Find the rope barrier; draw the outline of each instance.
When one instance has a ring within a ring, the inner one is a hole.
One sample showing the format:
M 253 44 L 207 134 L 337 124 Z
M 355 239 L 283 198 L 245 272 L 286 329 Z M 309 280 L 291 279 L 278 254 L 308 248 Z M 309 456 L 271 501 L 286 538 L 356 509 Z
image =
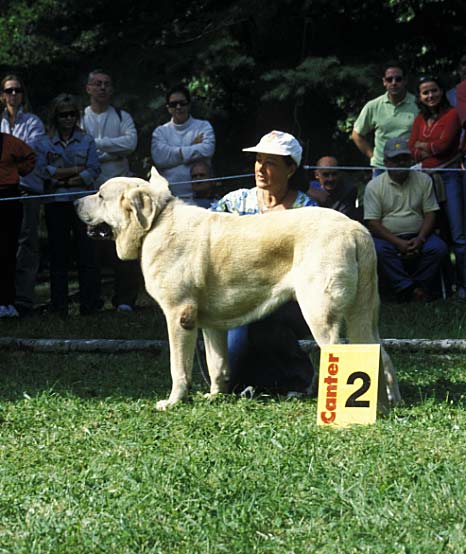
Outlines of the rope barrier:
M 149 352 L 157 352 L 168 351 L 169 343 L 165 340 L 149 340 L 135 339 L 131 340 L 115 339 L 37 339 L 10 337 L 2 337 L 0 341 L 0 350 L 22 350 L 35 352 L 58 353 L 80 352 L 85 353 L 123 353 L 144 351 Z M 392 350 L 407 352 L 428 353 L 445 352 L 459 354 L 466 353 L 466 340 L 462 339 L 400 339 L 390 338 L 381 340 L 381 344 Z M 306 352 L 316 351 L 320 348 L 314 340 L 301 340 L 299 342 L 302 349 Z
M 14 197 L 0 198 L 0 202 L 5 202 L 19 200 L 38 199 L 56 198 L 72 196 L 86 196 L 95 193 L 97 189 L 83 191 L 72 191 L 63 193 L 24 195 Z M 328 169 L 342 171 L 366 171 L 371 172 L 375 169 L 383 171 L 390 169 L 390 171 L 406 171 L 408 168 L 404 167 L 379 167 L 375 168 L 371 166 L 327 166 L 303 165 L 304 170 Z M 194 182 L 213 182 L 218 183 L 229 180 L 249 178 L 254 177 L 254 173 L 248 173 L 199 180 Z M 464 168 L 425 168 L 413 166 L 408 169 L 415 171 L 425 171 L 429 173 L 444 172 L 464 172 Z M 192 180 L 186 181 L 177 181 L 168 184 L 172 185 L 191 184 Z

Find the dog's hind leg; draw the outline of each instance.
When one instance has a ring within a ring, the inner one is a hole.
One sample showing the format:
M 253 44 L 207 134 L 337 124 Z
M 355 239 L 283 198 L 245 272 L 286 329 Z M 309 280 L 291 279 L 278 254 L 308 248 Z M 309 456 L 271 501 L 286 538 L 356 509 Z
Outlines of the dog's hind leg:
M 368 344 L 377 343 L 381 344 L 378 329 L 378 315 L 379 311 L 378 307 L 379 303 L 378 296 L 372 303 L 366 296 L 366 304 L 355 306 L 350 312 L 347 318 L 347 329 L 348 339 L 350 343 Z M 381 360 L 383 372 L 382 377 L 386 387 L 386 397 L 390 403 L 395 405 L 401 401 L 401 396 L 398 385 L 396 376 L 396 372 L 390 357 L 381 345 Z M 380 399 L 383 403 L 384 398 Z
M 219 393 L 227 393 L 229 389 L 230 370 L 228 365 L 227 346 L 227 335 L 226 331 L 209 328 L 204 328 L 203 332 L 206 354 L 207 364 L 211 383 L 210 394 L 212 396 Z
M 377 263 L 375 250 L 372 240 L 361 240 L 357 242 L 358 278 L 357 290 L 352 303 L 346 311 L 347 334 L 350 342 L 363 344 L 380 343 L 379 330 L 379 315 L 380 301 L 378 289 Z M 386 395 L 385 391 L 379 390 L 379 399 L 382 404 L 388 400 L 391 404 L 397 404 L 402 400 L 397 381 L 395 369 L 391 360 L 385 349 L 381 345 L 381 360 L 383 372 L 380 381 L 381 386 L 385 380 Z
M 309 294 L 309 290 L 300 293 L 297 289 L 296 296 L 304 318 L 315 340 L 320 347 L 329 344 L 337 344 L 340 339 L 341 317 L 327 297 L 320 290 L 318 294 Z M 316 393 L 318 388 L 318 368 L 315 368 L 313 380 L 311 387 L 311 393 Z
M 191 306 L 187 306 L 180 310 L 173 311 L 167 319 L 170 349 L 170 368 L 172 380 L 172 388 L 168 399 L 159 401 L 156 406 L 158 410 L 164 410 L 180 401 L 185 400 L 189 392 L 191 385 L 193 360 L 197 336 L 197 326 L 195 308 Z

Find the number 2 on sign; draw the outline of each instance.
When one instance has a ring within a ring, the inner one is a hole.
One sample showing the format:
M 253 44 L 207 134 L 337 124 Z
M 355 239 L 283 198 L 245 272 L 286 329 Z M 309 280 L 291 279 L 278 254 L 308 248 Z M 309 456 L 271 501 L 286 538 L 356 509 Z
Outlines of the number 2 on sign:
M 321 353 L 318 402 L 318 414 L 317 421 L 319 425 L 345 426 L 353 423 L 366 424 L 375 422 L 376 418 L 380 349 L 379 345 L 330 345 L 322 348 Z

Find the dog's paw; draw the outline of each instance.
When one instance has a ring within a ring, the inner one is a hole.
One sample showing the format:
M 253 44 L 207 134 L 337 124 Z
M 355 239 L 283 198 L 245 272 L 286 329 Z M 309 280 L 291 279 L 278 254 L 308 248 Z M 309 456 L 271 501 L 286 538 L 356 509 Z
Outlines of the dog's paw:
M 231 396 L 221 392 L 210 392 L 208 393 L 203 394 L 203 398 L 208 401 L 213 402 L 221 402 L 227 400 Z
M 171 407 L 176 403 L 174 402 L 173 402 L 168 399 L 164 400 L 161 400 L 156 403 L 156 409 L 159 411 L 164 411 L 170 408 Z

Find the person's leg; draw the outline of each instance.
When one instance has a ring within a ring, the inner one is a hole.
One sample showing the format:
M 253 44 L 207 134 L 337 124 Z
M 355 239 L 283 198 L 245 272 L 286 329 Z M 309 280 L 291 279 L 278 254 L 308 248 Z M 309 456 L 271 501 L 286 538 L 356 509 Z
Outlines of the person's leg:
M 377 256 L 379 271 L 383 272 L 385 276 L 396 293 L 401 293 L 413 287 L 414 283 L 407 272 L 404 265 L 403 260 L 399 252 L 394 245 L 387 241 L 375 237 L 373 238 Z
M 14 305 L 15 299 L 15 287 L 16 255 L 17 247 L 22 215 L 22 207 L 20 202 L 16 200 L 0 202 L 0 306 L 7 306 Z M 0 198 L 7 198 L 10 196 L 17 196 L 14 192 L 10 194 L 5 192 Z
M 308 392 L 312 383 L 314 369 L 310 360 L 306 353 L 301 350 L 297 339 L 302 336 L 307 336 L 310 332 L 296 303 L 287 303 L 268 316 L 251 324 L 233 329 L 229 331 L 227 343 L 231 376 L 231 390 L 238 390 L 250 385 L 260 390 L 264 390 L 283 393 L 291 391 Z
M 427 239 L 422 249 L 421 255 L 418 260 L 414 272 L 410 275 L 414 281 L 431 293 L 434 293 L 436 282 L 439 278 L 440 267 L 445 260 L 449 253 L 446 243 L 436 234 L 432 234 Z
M 50 285 L 51 305 L 52 311 L 66 315 L 68 311 L 68 263 L 70 247 L 70 204 L 63 202 L 45 204 L 45 220 L 47 229 L 48 237 L 50 268 Z
M 97 261 L 95 243 L 93 240 L 88 237 L 86 225 L 79 219 L 73 206 L 70 216 L 72 223 L 73 231 L 77 246 L 78 264 L 78 273 L 80 297 L 80 311 L 83 316 L 94 312 L 100 309 L 103 304 L 100 294 L 100 273 Z
M 23 216 L 21 230 L 18 245 L 16 268 L 16 304 L 19 309 L 25 312 L 33 310 L 35 301 L 34 292 L 39 266 L 40 258 L 39 237 L 38 232 L 41 201 L 38 197 L 32 196 L 26 196 L 22 202 L 23 208 Z
M 250 334 L 250 339 L 254 349 L 262 361 L 262 365 L 267 369 L 262 373 L 257 375 L 258 386 L 281 393 L 293 391 L 302 393 L 309 392 L 314 374 L 314 369 L 309 357 L 300 347 L 298 339 L 310 335 L 310 331 L 303 317 L 297 302 L 288 302 L 280 307 L 265 318 L 251 325 Z
M 114 273 L 115 284 L 114 287 L 114 295 L 112 299 L 112 303 L 115 307 L 124 306 L 128 306 L 134 309 L 142 277 L 139 260 L 120 260 L 116 253 L 115 243 L 111 242 L 112 254 L 112 266 Z
M 466 243 L 465 226 L 466 202 L 463 179 L 461 175 L 457 172 L 442 172 L 442 178 L 444 182 L 446 200 L 445 207 L 449 224 L 455 257 L 456 275 L 456 281 L 457 289 L 466 287 L 466 272 L 465 268 L 466 258 Z
M 253 370 L 254 358 L 254 353 L 250 344 L 249 337 L 249 325 L 245 325 L 228 330 L 227 338 L 228 361 L 230 368 L 230 392 L 238 392 L 238 389 L 243 385 L 247 375 L 251 374 Z

